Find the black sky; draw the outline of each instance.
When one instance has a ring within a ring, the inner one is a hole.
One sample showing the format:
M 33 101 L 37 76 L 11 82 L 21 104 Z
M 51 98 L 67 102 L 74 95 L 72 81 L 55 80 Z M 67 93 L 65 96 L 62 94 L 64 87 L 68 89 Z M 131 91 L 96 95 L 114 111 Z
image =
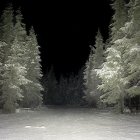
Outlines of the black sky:
M 21 6 L 22 12 L 24 16 L 24 21 L 29 28 L 31 24 L 34 26 L 38 39 L 39 44 L 41 48 L 42 67 L 44 74 L 50 66 L 54 64 L 54 68 L 57 75 L 69 73 L 73 72 L 77 72 L 81 66 L 83 66 L 89 54 L 89 44 L 94 45 L 94 40 L 98 27 L 100 28 L 101 32 L 106 40 L 108 36 L 108 26 L 110 22 L 112 11 L 110 7 L 110 0 L 94 0 L 90 3 L 84 1 L 79 2 L 65 1 L 57 1 L 59 2 L 52 1 L 50 2 L 46 0 L 13 0 L 14 5 L 16 7 Z M 12 0 L 0 0 L 0 6 L 1 10 L 3 9 L 5 4 Z

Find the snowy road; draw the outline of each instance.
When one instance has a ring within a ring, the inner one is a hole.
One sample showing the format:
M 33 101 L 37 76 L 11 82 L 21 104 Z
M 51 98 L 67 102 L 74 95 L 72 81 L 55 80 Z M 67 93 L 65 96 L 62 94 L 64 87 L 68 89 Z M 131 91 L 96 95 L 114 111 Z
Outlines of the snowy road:
M 52 108 L 48 108 L 41 111 L 29 112 L 28 113 L 24 112 L 19 113 L 10 115 L 4 114 L 0 114 L 0 140 L 140 140 L 140 115 L 118 115 L 110 113 L 104 112 L 99 112 L 92 109 L 82 108 L 84 109 L 72 108 L 56 108 L 50 107 Z

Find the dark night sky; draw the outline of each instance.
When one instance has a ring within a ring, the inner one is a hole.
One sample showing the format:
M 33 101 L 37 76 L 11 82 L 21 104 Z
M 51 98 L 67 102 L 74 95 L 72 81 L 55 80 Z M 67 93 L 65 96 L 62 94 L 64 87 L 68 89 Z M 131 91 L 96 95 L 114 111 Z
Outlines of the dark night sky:
M 99 27 L 105 39 L 108 37 L 108 26 L 110 22 L 112 11 L 109 5 L 110 0 L 93 0 L 92 3 L 84 2 L 77 2 L 67 1 L 63 2 L 59 1 L 58 2 L 52 1 L 50 2 L 46 0 L 14 0 L 14 5 L 16 6 L 20 5 L 24 16 L 24 21 L 28 26 L 33 25 L 35 29 L 41 49 L 42 67 L 44 73 L 53 63 L 57 76 L 61 73 L 65 74 L 72 72 L 77 72 L 79 69 L 85 62 L 88 57 L 89 53 L 89 46 L 90 44 L 94 45 L 94 40 L 98 27 Z M 5 3 L 9 0 L 0 0 L 0 9 L 3 9 Z

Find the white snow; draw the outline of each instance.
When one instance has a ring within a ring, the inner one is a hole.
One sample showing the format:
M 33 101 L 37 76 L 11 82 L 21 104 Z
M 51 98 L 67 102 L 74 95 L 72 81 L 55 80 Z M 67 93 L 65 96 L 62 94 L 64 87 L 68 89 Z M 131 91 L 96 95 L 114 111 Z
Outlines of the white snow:
M 70 108 L 48 107 L 50 108 L 45 108 L 40 111 L 21 111 L 15 114 L 0 114 L 0 140 L 140 140 L 140 114 L 124 114 L 126 115 L 116 114 L 105 111 L 98 111 L 93 109 L 83 108 Z

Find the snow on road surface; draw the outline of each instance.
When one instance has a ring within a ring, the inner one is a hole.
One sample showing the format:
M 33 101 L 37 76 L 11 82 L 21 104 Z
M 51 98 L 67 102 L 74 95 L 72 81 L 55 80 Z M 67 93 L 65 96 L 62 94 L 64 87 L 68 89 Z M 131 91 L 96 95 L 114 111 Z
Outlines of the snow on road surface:
M 140 115 L 133 114 L 129 115 L 114 114 L 104 111 L 97 111 L 92 109 L 84 108 L 67 108 L 52 107 L 37 111 L 32 111 L 22 112 L 14 114 L 0 114 L 0 140 L 140 140 Z

